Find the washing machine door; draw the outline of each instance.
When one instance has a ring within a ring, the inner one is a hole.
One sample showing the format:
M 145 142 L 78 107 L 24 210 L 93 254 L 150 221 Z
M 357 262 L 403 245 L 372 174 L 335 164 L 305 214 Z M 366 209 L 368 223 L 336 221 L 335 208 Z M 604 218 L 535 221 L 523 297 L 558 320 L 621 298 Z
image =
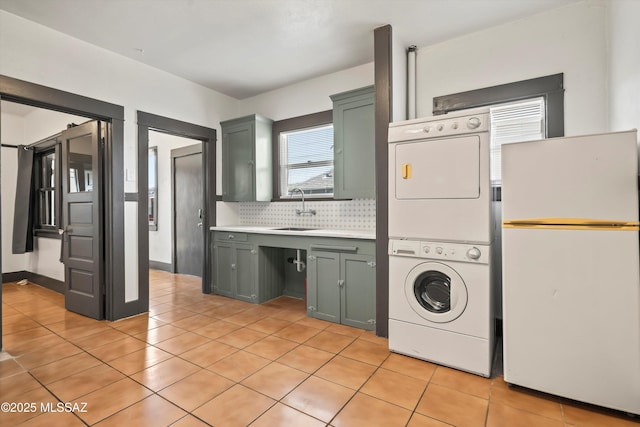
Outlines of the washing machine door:
M 468 298 L 467 288 L 461 276 L 452 268 L 447 265 L 436 262 L 426 262 L 418 265 L 411 270 L 405 282 L 405 295 L 412 309 L 419 315 L 429 321 L 437 323 L 445 323 L 453 321 L 463 313 L 466 307 Z

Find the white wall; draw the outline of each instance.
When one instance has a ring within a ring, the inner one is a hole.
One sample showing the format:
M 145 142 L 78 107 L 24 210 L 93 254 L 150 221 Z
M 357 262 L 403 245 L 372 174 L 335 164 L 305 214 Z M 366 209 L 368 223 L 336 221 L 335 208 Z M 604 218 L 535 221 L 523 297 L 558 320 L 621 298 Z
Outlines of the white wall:
M 171 199 L 172 195 L 171 188 L 171 150 L 195 144 L 201 144 L 201 141 L 166 134 L 158 132 L 149 131 L 149 147 L 157 147 L 158 155 L 158 189 L 157 193 L 158 213 L 158 219 L 157 230 L 153 231 L 149 230 L 149 260 L 171 264 L 172 260 L 171 256 L 173 228 L 171 217 Z
M 79 116 L 67 114 L 45 109 L 37 108 L 31 112 L 24 116 L 25 122 L 24 138 L 25 144 L 30 144 L 44 139 L 61 132 L 66 129 L 68 124 L 81 124 L 92 119 Z
M 640 129 L 640 49 L 637 44 L 640 39 L 640 25 L 638 25 L 638 17 L 640 17 L 640 3 L 636 0 L 615 0 L 610 3 L 608 21 L 610 33 L 609 42 L 609 60 L 610 66 L 609 79 L 610 101 L 610 130 L 617 131 L 632 129 Z
M 220 120 L 236 116 L 239 111 L 239 101 L 164 72 L 110 52 L 4 11 L 0 11 L 0 50 L 2 57 L 0 64 L 0 74 L 120 105 L 125 106 L 124 139 L 124 164 L 131 177 L 136 177 L 137 161 L 136 111 L 140 110 L 213 128 L 219 128 Z M 130 201 L 125 209 L 125 288 L 127 301 L 137 300 L 137 247 L 136 208 Z M 125 192 L 137 192 L 137 182 L 133 179 L 125 181 Z
M 603 2 L 587 0 L 431 46 L 419 47 L 417 61 L 418 117 L 432 115 L 433 97 L 481 88 L 564 72 L 565 96 L 565 135 L 605 132 L 607 128 L 606 6 Z
M 331 95 L 367 86 L 374 84 L 374 63 L 370 63 L 333 73 L 298 83 L 243 100 L 240 107 L 240 116 L 258 113 L 275 121 L 332 109 Z
M 60 262 L 61 241 L 57 239 L 45 238 L 39 237 L 34 239 L 34 251 L 27 255 L 27 266 L 26 270 L 35 273 L 55 279 L 63 282 L 65 281 L 64 264 Z
M 413 44 L 404 39 L 401 33 L 401 29 L 392 28 L 392 106 L 390 114 L 390 121 L 394 122 L 406 120 L 408 112 L 407 103 L 407 48 Z

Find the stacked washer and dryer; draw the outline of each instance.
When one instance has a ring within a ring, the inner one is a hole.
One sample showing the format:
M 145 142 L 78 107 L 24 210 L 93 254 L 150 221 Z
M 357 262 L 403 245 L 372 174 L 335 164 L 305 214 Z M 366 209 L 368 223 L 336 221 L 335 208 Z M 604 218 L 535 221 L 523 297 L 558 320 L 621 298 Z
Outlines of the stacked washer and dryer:
M 428 118 L 392 123 L 389 127 L 389 345 L 391 351 L 489 377 L 491 373 L 494 345 L 494 291 L 499 273 L 494 235 L 496 223 L 492 214 L 492 198 L 489 168 L 490 164 L 489 109 L 478 109 Z

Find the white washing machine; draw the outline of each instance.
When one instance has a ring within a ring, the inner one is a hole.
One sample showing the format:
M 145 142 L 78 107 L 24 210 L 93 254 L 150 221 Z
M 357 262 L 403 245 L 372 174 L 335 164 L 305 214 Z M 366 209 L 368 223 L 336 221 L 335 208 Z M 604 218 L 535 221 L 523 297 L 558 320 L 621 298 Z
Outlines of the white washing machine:
M 483 108 L 389 124 L 389 238 L 488 244 L 493 241 L 493 234 L 496 227 L 491 214 L 491 189 L 489 167 L 490 162 L 489 111 Z
M 389 243 L 389 268 L 390 272 L 389 295 L 389 350 L 399 353 L 488 377 L 491 373 L 494 344 L 492 289 L 491 246 L 487 245 L 392 239 Z

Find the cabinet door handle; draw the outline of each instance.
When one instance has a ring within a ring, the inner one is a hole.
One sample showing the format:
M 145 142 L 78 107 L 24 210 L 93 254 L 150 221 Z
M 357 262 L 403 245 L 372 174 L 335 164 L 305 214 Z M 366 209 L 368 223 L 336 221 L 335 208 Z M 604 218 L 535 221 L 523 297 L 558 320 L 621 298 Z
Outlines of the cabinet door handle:
M 358 251 L 358 247 L 354 246 L 327 245 L 315 244 L 310 244 L 310 250 L 326 251 L 337 252 L 352 252 L 354 253 Z
M 236 237 L 232 234 L 229 234 L 228 237 L 229 240 L 232 240 Z
M 339 279 L 337 283 L 338 287 L 342 287 L 344 286 L 344 282 L 346 282 L 342 279 Z
M 234 263 L 231 264 L 231 269 L 234 270 L 236 269 L 236 264 Z

